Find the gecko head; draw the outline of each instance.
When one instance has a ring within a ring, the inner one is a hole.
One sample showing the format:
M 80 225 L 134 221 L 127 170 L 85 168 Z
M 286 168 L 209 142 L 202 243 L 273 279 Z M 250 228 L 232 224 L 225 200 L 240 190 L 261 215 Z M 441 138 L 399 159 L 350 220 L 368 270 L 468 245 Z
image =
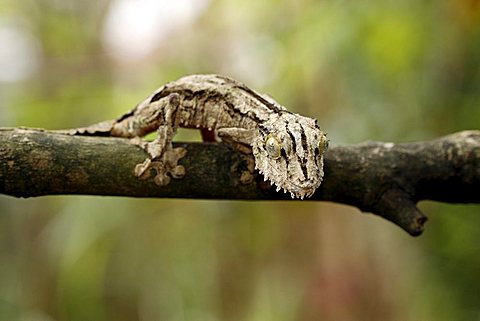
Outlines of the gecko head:
M 256 168 L 263 174 L 265 179 L 277 186 L 277 191 L 283 189 L 285 193 L 289 192 L 293 198 L 302 198 L 311 196 L 320 185 L 323 178 L 323 155 L 328 146 L 328 141 L 325 133 L 321 131 L 315 120 L 301 115 L 288 113 L 283 113 L 260 124 L 258 128 L 258 132 L 253 141 L 252 147 L 255 158 Z

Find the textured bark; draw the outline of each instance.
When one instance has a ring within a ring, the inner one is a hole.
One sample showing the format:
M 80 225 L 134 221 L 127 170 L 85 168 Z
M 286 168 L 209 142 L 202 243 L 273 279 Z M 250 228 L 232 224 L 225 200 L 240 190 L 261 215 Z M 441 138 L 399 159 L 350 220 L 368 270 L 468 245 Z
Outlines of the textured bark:
M 145 152 L 124 138 L 72 136 L 32 129 L 0 129 L 0 193 L 18 197 L 29 197 L 62 194 L 78 194 L 147 197 L 271 200 L 278 199 L 290 199 L 289 195 L 276 192 L 256 173 L 253 182 L 247 184 L 243 183 L 249 162 L 244 155 L 225 144 L 207 143 L 178 143 L 174 145 L 187 148 L 187 156 L 179 161 L 187 170 L 183 179 L 173 179 L 168 186 L 159 187 L 150 180 L 139 180 L 133 173 L 136 164 L 141 163 L 147 156 Z M 323 200 L 352 205 L 363 211 L 376 214 L 395 223 L 412 235 L 421 235 L 426 218 L 415 206 L 419 200 L 432 200 L 454 203 L 480 203 L 480 131 L 464 131 L 430 141 L 398 144 L 375 142 L 370 142 L 349 146 L 331 147 L 325 155 L 325 180 L 310 200 Z

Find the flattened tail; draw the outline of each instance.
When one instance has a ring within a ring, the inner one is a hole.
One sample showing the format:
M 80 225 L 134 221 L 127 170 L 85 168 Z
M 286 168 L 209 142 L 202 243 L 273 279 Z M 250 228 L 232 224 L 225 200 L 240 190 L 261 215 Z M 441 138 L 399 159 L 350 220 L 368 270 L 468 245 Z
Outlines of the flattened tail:
M 117 122 L 115 119 L 110 121 L 105 121 L 85 127 L 76 128 L 70 129 L 57 130 L 53 130 L 53 132 L 68 135 L 94 136 L 118 136 L 112 134 L 112 129 L 113 131 L 114 126 Z

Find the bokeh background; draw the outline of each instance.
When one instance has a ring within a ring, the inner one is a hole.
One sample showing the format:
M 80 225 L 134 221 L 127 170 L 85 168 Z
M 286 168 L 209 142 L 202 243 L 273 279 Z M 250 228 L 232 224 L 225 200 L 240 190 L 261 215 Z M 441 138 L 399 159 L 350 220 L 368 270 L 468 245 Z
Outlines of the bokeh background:
M 261 320 L 480 320 L 480 206 L 423 202 L 419 205 L 430 217 L 424 235 L 414 239 L 392 224 L 351 207 L 319 202 L 262 202 L 138 199 L 112 197 L 66 196 L 19 199 L 0 195 L 0 320 Z M 474 0 L 402 1 L 349 1 L 137 0 L 1 0 L 0 5 L 0 126 L 63 128 L 81 126 L 115 117 L 125 112 L 164 83 L 192 73 L 219 73 L 232 76 L 260 91 L 268 93 L 291 110 L 317 118 L 334 145 L 376 140 L 399 142 L 432 138 L 466 129 L 480 129 L 480 3 Z M 198 134 L 182 130 L 179 140 L 198 139 Z

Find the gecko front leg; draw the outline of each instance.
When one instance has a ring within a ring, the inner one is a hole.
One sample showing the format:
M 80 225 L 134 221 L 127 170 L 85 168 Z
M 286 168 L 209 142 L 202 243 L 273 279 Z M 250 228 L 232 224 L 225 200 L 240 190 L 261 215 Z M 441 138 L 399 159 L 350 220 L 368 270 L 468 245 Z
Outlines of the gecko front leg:
M 186 155 L 186 149 L 182 148 L 173 148 L 172 141 L 179 124 L 178 110 L 180 105 L 180 96 L 174 93 L 150 104 L 151 105 L 140 112 L 145 115 L 139 118 L 144 123 L 158 123 L 157 138 L 151 142 L 147 142 L 143 141 L 138 138 L 133 138 L 133 143 L 138 145 L 148 153 L 149 157 L 143 163 L 139 164 L 135 167 L 135 175 L 140 178 L 145 179 L 150 177 L 152 168 L 156 173 L 154 179 L 155 183 L 160 186 L 165 186 L 170 182 L 171 178 L 182 178 L 185 174 L 185 170 L 183 166 L 178 164 L 178 161 Z
M 252 152 L 250 145 L 251 146 L 255 133 L 255 129 L 248 129 L 232 127 L 228 127 L 224 128 L 217 129 L 217 134 L 220 139 L 224 142 L 228 143 L 241 152 L 246 163 L 246 171 L 241 172 L 240 181 L 244 184 L 249 184 L 253 181 L 254 177 L 255 164 L 254 160 L 251 156 Z

